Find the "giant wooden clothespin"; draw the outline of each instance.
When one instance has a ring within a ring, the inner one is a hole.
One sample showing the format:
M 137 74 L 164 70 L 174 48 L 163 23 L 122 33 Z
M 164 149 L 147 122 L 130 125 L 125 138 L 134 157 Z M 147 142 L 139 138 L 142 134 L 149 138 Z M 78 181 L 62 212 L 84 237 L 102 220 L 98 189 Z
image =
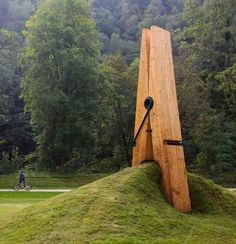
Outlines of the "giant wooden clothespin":
M 180 124 L 177 100 L 172 54 L 170 32 L 155 26 L 150 29 L 144 29 L 142 35 L 140 60 L 139 75 L 136 109 L 135 134 L 133 153 L 133 159 L 132 163 L 133 167 L 138 166 L 145 161 L 153 160 L 159 163 L 162 173 L 162 187 L 167 201 L 177 210 L 181 212 L 187 212 L 191 211 L 191 206 L 187 179 Z

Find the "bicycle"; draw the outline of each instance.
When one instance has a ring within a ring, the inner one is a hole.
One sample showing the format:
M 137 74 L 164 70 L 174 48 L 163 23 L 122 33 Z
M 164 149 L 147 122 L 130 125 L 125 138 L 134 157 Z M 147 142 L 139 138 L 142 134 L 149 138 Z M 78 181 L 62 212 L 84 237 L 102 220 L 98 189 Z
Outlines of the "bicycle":
M 24 189 L 26 191 L 30 191 L 32 187 L 30 185 L 26 184 L 25 183 L 25 187 L 23 183 L 19 183 L 15 185 L 14 188 L 15 191 L 19 191 L 20 189 Z

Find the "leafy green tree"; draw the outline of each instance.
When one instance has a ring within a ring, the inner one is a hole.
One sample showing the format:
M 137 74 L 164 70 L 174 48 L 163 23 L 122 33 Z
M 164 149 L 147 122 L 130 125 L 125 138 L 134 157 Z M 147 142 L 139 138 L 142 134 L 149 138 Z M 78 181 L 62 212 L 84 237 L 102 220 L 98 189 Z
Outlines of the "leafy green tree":
M 182 26 L 183 26 L 183 21 L 182 17 L 183 9 L 184 5 L 183 0 L 151 0 L 145 12 L 145 14 L 143 20 L 140 24 L 141 28 L 147 27 L 151 27 L 149 26 L 155 25 L 159 26 L 163 28 L 167 28 L 169 30 L 174 30 Z
M 138 41 L 140 35 L 139 24 L 142 21 L 144 17 L 144 13 L 150 1 L 151 0 L 128 0 L 130 1 L 125 0 L 121 0 L 121 20 L 120 18 L 121 26 L 121 30 L 122 30 L 121 34 L 124 40 Z
M 100 31 L 105 34 L 109 39 L 113 33 L 119 34 L 121 32 L 119 31 L 120 27 L 119 24 L 121 4 L 120 1 L 114 0 L 93 0 L 93 6 L 94 16 L 96 20 L 96 23 Z
M 33 146 L 32 139 L 32 133 L 28 121 L 28 115 L 23 113 L 23 102 L 19 99 L 20 91 L 19 81 L 21 74 L 17 60 L 17 56 L 21 45 L 21 39 L 17 33 L 8 31 L 0 28 L 0 163 L 1 173 L 4 173 L 4 169 L 16 170 L 15 165 L 12 161 L 16 155 L 21 156 L 30 152 Z
M 196 121 L 200 115 L 204 114 L 208 114 L 212 112 L 209 102 L 209 91 L 205 87 L 204 83 L 195 72 L 192 71 L 191 63 L 186 62 L 186 60 L 182 57 L 178 57 L 175 62 L 175 67 L 177 84 L 177 88 L 179 107 L 180 110 L 181 124 L 183 136 L 186 161 L 188 165 L 194 162 L 199 150 L 195 142 L 194 142 L 192 133 L 198 129 L 196 125 Z
M 16 60 L 17 53 L 19 48 L 19 38 L 16 33 L 7 31 L 8 30 L 1 29 L 0 32 L 0 54 L 1 52 L 0 59 L 0 102 L 0 125 L 2 126 L 8 121 L 8 117 L 10 113 L 10 109 L 9 104 L 12 103 L 12 96 L 9 94 L 13 95 L 15 91 L 14 86 L 18 79 L 16 71 L 18 66 Z M 7 143 L 6 139 L 3 138 L 3 135 L 1 135 L 1 145 Z M 14 49 L 11 48 L 14 47 Z
M 234 159 L 236 154 L 235 145 L 236 134 L 235 131 L 235 122 L 226 122 L 225 117 L 220 114 L 212 113 L 210 114 L 202 114 L 197 118 L 195 126 L 192 132 L 194 143 L 196 144 L 199 151 L 195 160 L 196 167 L 203 170 L 208 173 L 216 175 L 220 172 L 229 172 L 235 169 Z
M 228 171 L 235 169 L 234 160 L 236 154 L 235 141 L 235 89 L 234 85 L 235 81 L 234 73 L 235 51 L 235 32 L 236 28 L 235 16 L 236 6 L 234 2 L 230 0 L 222 1 L 209 0 L 205 1 L 189 0 L 185 2 L 184 17 L 185 15 L 186 25 L 179 34 L 181 47 L 180 52 L 179 62 L 177 66 L 177 70 L 180 92 L 181 113 L 184 126 L 184 136 L 188 139 L 187 155 L 194 167 L 199 168 L 212 174 Z
M 9 30 L 18 32 L 20 35 L 21 31 L 25 28 L 25 22 L 29 19 L 39 2 L 38 0 L 32 0 L 34 1 L 28 0 L 0 0 L 0 28 L 5 28 Z
M 103 98 L 103 107 L 106 112 L 105 119 L 100 125 L 104 125 L 98 129 L 100 141 L 98 139 L 98 153 L 101 159 L 108 157 L 111 157 L 116 166 L 117 170 L 124 166 L 124 162 L 130 165 L 131 160 L 134 124 L 135 108 L 135 102 L 136 88 L 138 69 L 138 62 L 136 59 L 132 64 L 128 65 L 123 57 L 119 55 L 109 56 L 102 65 L 102 70 L 103 78 L 105 81 L 107 91 Z
M 138 41 L 140 36 L 139 23 L 143 18 L 144 12 L 150 0 L 141 1 L 139 0 L 134 0 L 130 1 L 124 0 L 120 1 L 112 0 L 113 1 L 105 0 L 93 0 L 93 8 L 94 14 L 98 28 L 103 33 L 102 38 L 104 48 L 102 49 L 103 53 L 110 55 L 111 54 L 120 54 L 125 57 L 130 64 L 138 55 Z
M 187 24 L 182 33 L 182 45 L 189 59 L 193 60 L 195 66 L 202 70 L 215 71 L 222 70 L 232 65 L 235 61 L 235 57 L 236 53 L 235 49 L 236 39 L 235 40 L 236 32 L 236 23 L 235 16 L 236 6 L 234 0 L 219 1 L 213 0 L 207 0 L 202 3 L 196 0 L 187 0 L 185 4 L 185 19 Z
M 42 2 L 42 3 L 31 20 L 27 22 L 27 29 L 24 33 L 26 40 L 26 46 L 22 55 L 22 62 L 24 69 L 24 78 L 22 83 L 23 91 L 23 96 L 26 103 L 26 109 L 31 113 L 33 126 L 37 140 L 38 145 L 37 152 L 41 166 L 48 167 L 53 170 L 57 167 L 63 168 L 66 162 L 76 157 L 81 164 L 92 150 L 93 146 L 93 137 L 92 124 L 97 108 L 97 91 L 100 85 L 98 81 L 99 38 L 98 33 L 95 28 L 95 24 L 92 18 L 91 7 L 89 1 L 73 0 L 64 0 L 60 1 L 52 0 Z
M 216 79 L 220 85 L 219 84 L 219 89 L 223 94 L 223 102 L 224 100 L 223 106 L 224 110 L 227 114 L 230 119 L 236 119 L 236 64 L 233 65 L 233 66 L 221 72 L 216 75 Z

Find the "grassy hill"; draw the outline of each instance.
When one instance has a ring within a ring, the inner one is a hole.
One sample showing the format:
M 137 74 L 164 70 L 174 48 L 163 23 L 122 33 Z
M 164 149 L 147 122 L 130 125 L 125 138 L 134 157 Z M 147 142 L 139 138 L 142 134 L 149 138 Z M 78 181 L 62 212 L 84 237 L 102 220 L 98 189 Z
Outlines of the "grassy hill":
M 120 172 L 76 189 L 70 192 L 56 196 L 39 204 L 28 207 L 4 223 L 0 223 L 0 243 L 122 243 L 236 243 L 236 197 L 234 193 L 229 192 L 209 181 L 193 175 L 189 175 L 189 182 L 192 200 L 193 212 L 189 214 L 180 214 L 166 203 L 159 189 L 160 170 L 155 163 L 147 163 L 138 169 L 128 168 Z

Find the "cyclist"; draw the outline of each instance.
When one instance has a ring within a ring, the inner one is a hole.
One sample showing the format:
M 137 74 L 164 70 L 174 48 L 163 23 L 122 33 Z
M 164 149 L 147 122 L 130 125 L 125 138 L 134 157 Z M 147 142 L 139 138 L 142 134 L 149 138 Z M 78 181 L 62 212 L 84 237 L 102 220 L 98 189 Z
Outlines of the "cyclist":
M 19 184 L 23 183 L 24 188 L 26 186 L 25 183 L 25 179 L 26 177 L 24 172 L 23 169 L 20 171 L 19 182 Z

